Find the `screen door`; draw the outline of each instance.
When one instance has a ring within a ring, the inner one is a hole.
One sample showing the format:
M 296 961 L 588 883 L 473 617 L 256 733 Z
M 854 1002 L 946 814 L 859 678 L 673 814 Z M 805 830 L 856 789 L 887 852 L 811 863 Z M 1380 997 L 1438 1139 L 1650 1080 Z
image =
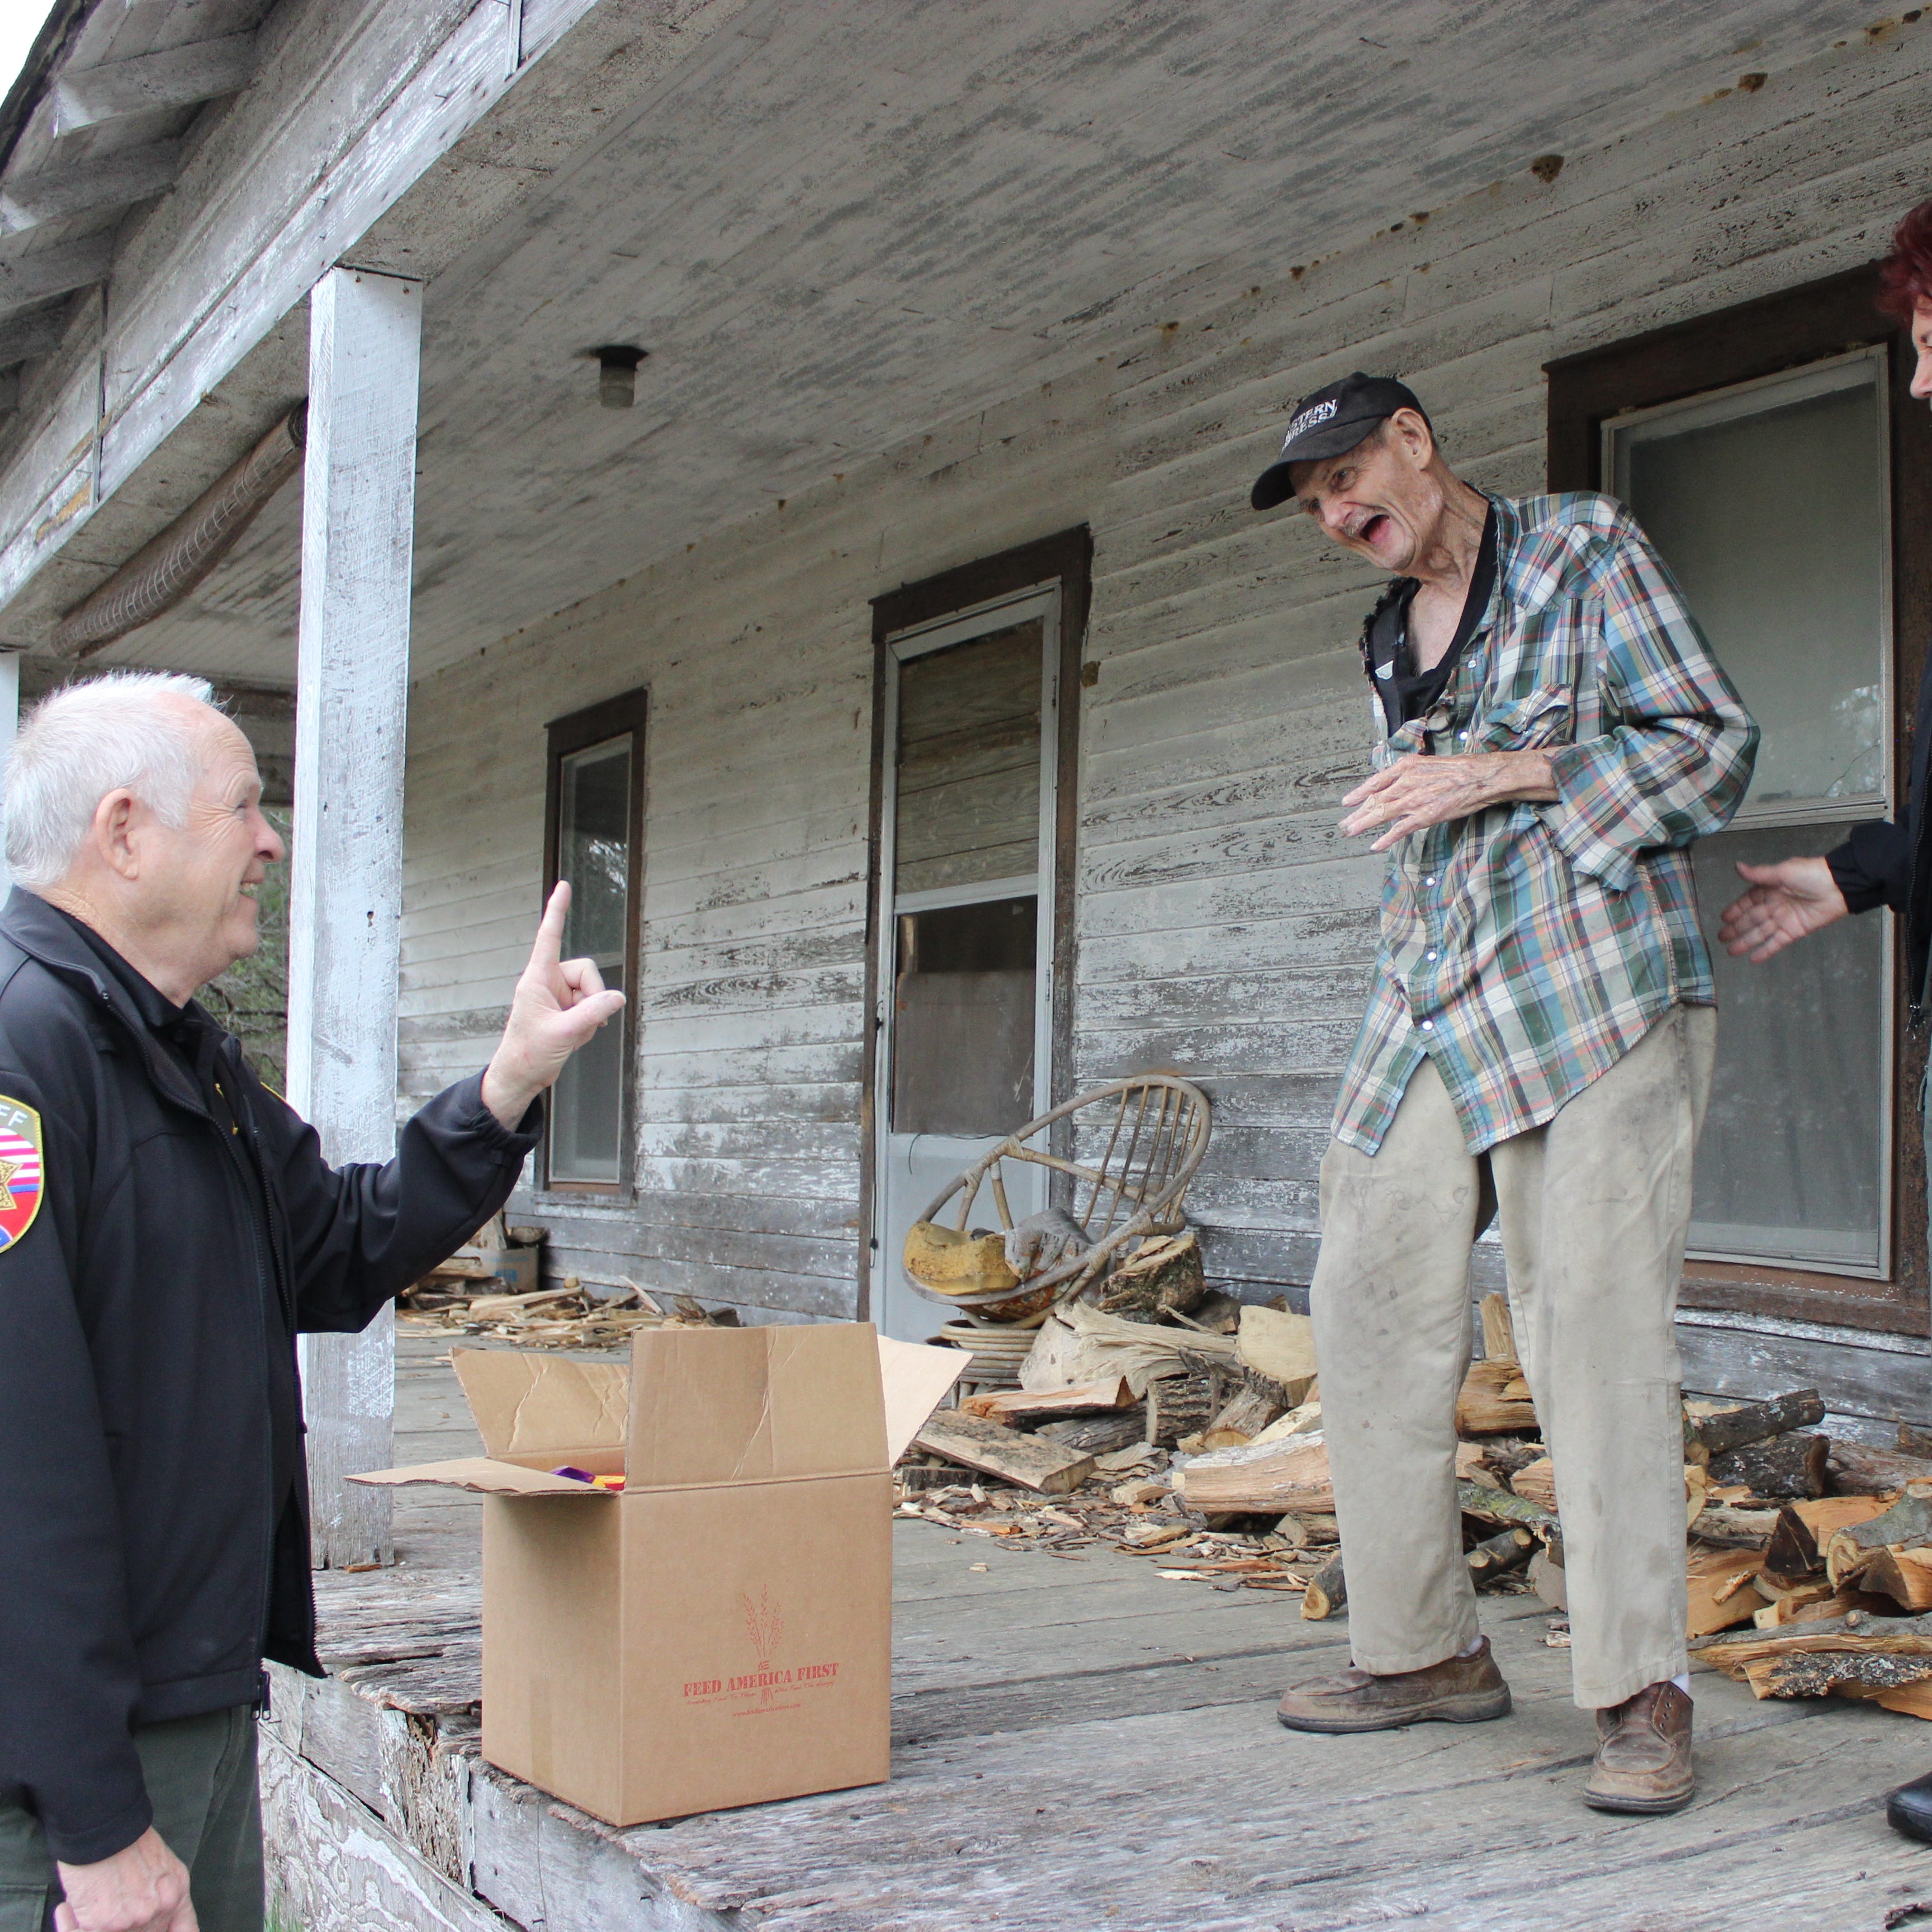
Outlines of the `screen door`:
M 892 638 L 888 644 L 879 910 L 877 1197 L 873 1306 L 886 1333 L 915 1341 L 934 1334 L 946 1312 L 907 1288 L 900 1263 L 907 1231 L 938 1193 L 980 1153 L 1049 1106 L 1058 592 L 1049 590 Z M 1045 1205 L 1045 1170 L 1029 1166 L 1008 1198 L 1016 1216 Z M 990 1198 L 982 1198 L 975 1225 L 997 1225 Z

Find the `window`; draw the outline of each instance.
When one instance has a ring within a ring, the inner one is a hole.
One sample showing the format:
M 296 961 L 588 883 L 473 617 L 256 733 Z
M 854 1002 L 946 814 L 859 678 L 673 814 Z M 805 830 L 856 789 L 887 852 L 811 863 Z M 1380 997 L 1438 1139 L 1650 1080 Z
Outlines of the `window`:
M 1905 764 L 1898 693 L 1916 688 L 1921 639 L 1897 634 L 1901 587 L 1924 568 L 1924 536 L 1902 512 L 1901 498 L 1932 480 L 1922 435 L 1902 452 L 1906 373 L 1889 323 L 1873 307 L 1876 278 L 1868 269 L 1550 366 L 1552 487 L 1605 489 L 1626 502 L 1665 558 L 1763 732 L 1753 787 L 1729 831 L 1700 843 L 1694 859 L 1723 1013 L 1711 1107 L 1700 1144 L 1684 1291 L 1687 1302 L 1923 1332 L 1926 1270 L 1922 1216 L 1906 1207 L 1924 1156 L 1912 1097 L 1922 1052 L 1906 1036 L 1892 922 L 1878 914 L 1839 923 L 1761 967 L 1729 958 L 1714 943 L 1718 912 L 1743 886 L 1735 865 L 1830 850 L 1855 824 L 1899 809 Z
M 1831 849 L 1858 819 L 1884 816 L 1889 790 L 1890 610 L 1886 350 L 1880 346 L 1692 400 L 1626 413 L 1604 424 L 1604 472 L 1666 559 L 1762 732 L 1751 789 L 1730 830 L 1701 843 L 1694 856 L 1702 905 L 1712 915 L 1741 890 L 1735 865 Z M 1889 1262 L 1889 1131 L 1892 1104 L 1886 922 L 1847 920 L 1760 967 L 1714 950 L 1724 1043 L 1699 1157 L 1690 1252 L 1722 1262 L 1780 1261 L 1880 1279 Z
M 553 1090 L 545 1162 L 545 1184 L 554 1189 L 616 1193 L 629 1184 L 630 1076 L 637 970 L 637 911 L 640 893 L 645 694 L 640 691 L 572 715 L 549 726 L 546 890 L 561 880 L 572 889 L 562 946 L 565 956 L 592 958 L 607 986 L 626 993 L 626 1011 L 572 1058 Z

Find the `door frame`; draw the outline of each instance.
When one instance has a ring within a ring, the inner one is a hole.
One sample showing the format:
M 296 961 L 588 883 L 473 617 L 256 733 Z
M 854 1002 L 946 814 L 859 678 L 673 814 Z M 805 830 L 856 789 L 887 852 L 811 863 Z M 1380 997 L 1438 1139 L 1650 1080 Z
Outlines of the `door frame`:
M 1058 661 L 1047 672 L 1053 702 L 1042 714 L 1042 782 L 1052 784 L 1053 811 L 1043 817 L 1038 914 L 1046 938 L 1040 956 L 1049 984 L 1036 1044 L 1036 1090 L 1055 1105 L 1070 1094 L 1077 946 L 1075 924 L 1080 690 L 1090 679 L 1082 663 L 1090 604 L 1092 545 L 1090 530 L 1082 525 L 910 584 L 872 599 L 874 668 L 867 878 L 856 1318 L 872 1319 L 878 1238 L 879 1176 L 886 1114 L 882 1090 L 884 1004 L 892 981 L 881 949 L 892 933 L 882 916 L 891 840 L 886 816 L 893 725 L 895 643 L 962 626 L 968 637 L 986 616 L 1032 596 L 1057 597 Z

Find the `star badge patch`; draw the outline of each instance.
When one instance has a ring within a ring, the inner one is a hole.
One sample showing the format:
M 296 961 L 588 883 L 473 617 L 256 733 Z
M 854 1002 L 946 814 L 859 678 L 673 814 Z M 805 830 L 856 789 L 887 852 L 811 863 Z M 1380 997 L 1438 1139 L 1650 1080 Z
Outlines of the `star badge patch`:
M 0 1094 L 0 1252 L 23 1236 L 37 1216 L 43 1193 L 41 1119 L 34 1108 Z

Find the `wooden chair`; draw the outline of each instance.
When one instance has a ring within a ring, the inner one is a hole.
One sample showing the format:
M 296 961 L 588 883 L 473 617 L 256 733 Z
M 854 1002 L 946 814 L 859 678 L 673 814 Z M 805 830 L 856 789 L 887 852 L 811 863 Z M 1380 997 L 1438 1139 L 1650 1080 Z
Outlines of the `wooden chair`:
M 1210 1103 L 1199 1088 L 1175 1076 L 1150 1072 L 1120 1079 L 1070 1100 L 1026 1124 L 980 1157 L 934 1200 L 920 1219 L 935 1225 L 951 1203 L 952 1226 L 964 1231 L 982 1190 L 990 1192 L 1003 1233 L 1016 1225 L 1007 1199 L 1005 1167 L 1009 1162 L 1034 1163 L 1072 1178 L 1066 1210 L 1090 1244 L 1081 1254 L 1010 1287 L 959 1294 L 935 1290 L 905 1271 L 907 1283 L 925 1298 L 997 1320 L 1024 1311 L 1038 1320 L 1051 1306 L 1073 1297 L 1106 1272 L 1118 1253 L 1146 1236 L 1177 1233 L 1186 1224 L 1181 1208 L 1186 1190 L 1204 1156 L 1211 1132 Z M 1074 1153 L 1099 1148 L 1096 1161 L 1062 1157 L 1050 1148 L 1053 1128 L 1070 1120 Z

